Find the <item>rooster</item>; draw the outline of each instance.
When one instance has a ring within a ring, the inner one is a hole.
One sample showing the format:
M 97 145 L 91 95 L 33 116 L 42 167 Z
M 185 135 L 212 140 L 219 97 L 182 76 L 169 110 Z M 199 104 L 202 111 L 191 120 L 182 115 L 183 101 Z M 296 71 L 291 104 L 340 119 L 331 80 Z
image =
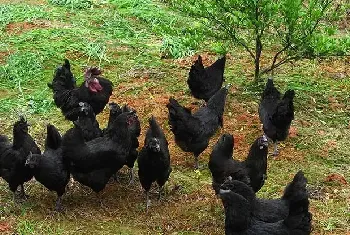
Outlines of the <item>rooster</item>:
M 104 107 L 108 102 L 111 95 L 113 87 L 110 81 L 100 76 L 101 74 L 101 70 L 95 67 L 87 68 L 84 75 L 85 80 L 81 86 L 77 88 L 75 79 L 71 71 L 71 67 L 69 61 L 66 59 L 64 64 L 56 69 L 52 83 L 48 83 L 49 88 L 53 89 L 53 98 L 55 103 L 61 110 L 66 119 L 73 121 L 77 120 L 80 110 L 79 102 L 83 102 L 88 103 L 92 108 L 96 115 L 103 111 Z

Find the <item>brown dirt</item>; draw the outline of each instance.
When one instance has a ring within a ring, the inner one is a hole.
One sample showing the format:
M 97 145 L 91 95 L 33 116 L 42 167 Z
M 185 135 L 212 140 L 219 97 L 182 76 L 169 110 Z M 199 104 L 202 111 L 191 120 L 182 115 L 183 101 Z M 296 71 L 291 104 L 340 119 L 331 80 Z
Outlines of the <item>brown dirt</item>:
M 6 232 L 11 231 L 11 225 L 8 223 L 3 221 L 1 222 L 0 223 L 0 232 Z
M 350 29 L 350 10 L 348 10 L 346 15 L 344 17 L 338 24 L 339 29 L 342 30 Z
M 329 175 L 328 175 L 325 180 L 327 182 L 339 182 L 341 184 L 346 185 L 347 183 L 347 182 L 344 176 L 343 176 L 339 174 L 334 173 Z
M 7 57 L 11 54 L 11 51 L 0 51 L 0 64 L 5 64 L 6 62 Z
M 131 78 L 126 82 L 120 83 L 115 87 L 115 91 L 109 102 L 115 102 L 119 104 L 127 104 L 136 109 L 141 122 L 141 126 L 142 132 L 139 138 L 140 145 L 143 146 L 144 135 L 148 127 L 148 118 L 152 115 L 155 117 L 163 129 L 169 142 L 169 150 L 171 154 L 172 164 L 187 167 L 193 167 L 193 157 L 191 153 L 185 153 L 175 144 L 173 135 L 168 124 L 168 110 L 166 106 L 170 97 L 176 97 L 180 103 L 188 107 L 193 111 L 199 108 L 191 103 L 194 99 L 186 96 L 182 91 L 175 94 L 166 92 L 161 86 L 147 87 L 143 84 L 148 81 L 150 75 L 145 72 L 137 75 L 136 78 Z M 252 104 L 253 108 L 243 105 L 232 97 L 228 97 L 224 119 L 224 125 L 210 141 L 208 148 L 201 154 L 200 158 L 202 162 L 207 162 L 212 147 L 223 133 L 228 132 L 234 136 L 235 144 L 234 156 L 237 159 L 243 160 L 247 156 L 250 146 L 256 138 L 262 135 L 261 124 L 257 113 L 248 111 L 257 107 L 257 104 Z M 296 150 L 294 146 L 287 141 L 283 144 L 279 144 L 280 153 L 277 159 L 300 160 L 304 159 L 304 152 Z M 109 112 L 107 108 L 98 118 L 99 123 L 103 126 L 108 122 Z M 294 124 L 291 128 L 291 134 L 290 138 L 295 138 L 298 132 Z M 127 94 L 133 89 L 141 91 L 134 95 Z M 237 88 L 231 87 L 230 94 Z
M 336 79 L 342 79 L 349 78 L 350 76 L 350 57 L 344 57 L 346 58 L 334 59 L 336 58 L 330 59 L 320 60 L 318 66 L 318 70 L 320 74 L 319 76 L 326 77 L 328 77 Z
M 35 29 L 42 28 L 46 28 L 50 27 L 50 25 L 44 21 L 36 21 L 34 22 L 16 22 L 10 23 L 6 26 L 5 31 L 6 33 L 11 34 L 21 34 L 21 33 Z

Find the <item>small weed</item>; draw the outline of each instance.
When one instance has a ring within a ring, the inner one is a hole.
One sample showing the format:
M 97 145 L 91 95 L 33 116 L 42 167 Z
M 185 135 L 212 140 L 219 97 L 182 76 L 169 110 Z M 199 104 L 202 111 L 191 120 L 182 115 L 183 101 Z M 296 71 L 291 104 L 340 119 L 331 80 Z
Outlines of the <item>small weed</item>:
M 96 42 L 88 42 L 87 41 L 86 46 L 84 49 L 85 54 L 88 56 L 88 62 L 89 62 L 91 58 L 97 59 L 99 60 L 99 64 L 101 64 L 102 59 L 103 60 L 108 62 L 109 61 L 107 57 L 106 51 L 107 49 L 106 45 L 102 42 L 94 41 Z
M 73 9 L 83 9 L 90 8 L 93 4 L 94 3 L 90 0 L 50 0 L 48 1 L 52 4 L 54 4 L 67 7 Z

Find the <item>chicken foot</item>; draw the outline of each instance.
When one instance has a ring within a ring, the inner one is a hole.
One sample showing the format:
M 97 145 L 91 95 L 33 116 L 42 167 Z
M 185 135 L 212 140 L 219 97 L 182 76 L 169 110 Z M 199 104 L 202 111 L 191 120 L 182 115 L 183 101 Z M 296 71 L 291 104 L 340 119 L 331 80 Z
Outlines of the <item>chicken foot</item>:
M 56 203 L 55 210 L 58 212 L 62 212 L 62 202 L 61 204 L 62 200 L 62 196 L 58 196 L 57 201 L 56 199 Z
M 275 156 L 275 157 L 279 154 L 278 147 L 278 143 L 276 140 L 274 143 L 274 149 L 273 156 Z
M 151 203 L 151 201 L 149 199 L 149 191 L 146 191 L 146 210 L 147 212 L 149 207 Z

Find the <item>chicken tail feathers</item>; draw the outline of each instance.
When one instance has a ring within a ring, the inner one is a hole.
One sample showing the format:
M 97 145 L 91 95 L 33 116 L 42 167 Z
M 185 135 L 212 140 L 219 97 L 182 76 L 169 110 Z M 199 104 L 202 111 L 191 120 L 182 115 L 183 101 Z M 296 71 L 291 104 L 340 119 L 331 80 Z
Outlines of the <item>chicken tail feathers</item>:
M 198 58 L 191 67 L 189 73 L 189 77 L 188 81 L 187 81 L 190 87 L 195 86 L 195 85 L 198 80 L 202 80 L 205 76 L 205 71 L 204 67 L 202 63 L 202 58 L 199 54 Z
M 282 198 L 283 199 L 289 200 L 289 216 L 285 219 L 284 224 L 291 230 L 291 234 L 298 234 L 303 235 L 310 234 L 312 229 L 311 223 L 312 215 L 309 211 L 309 203 L 308 194 L 306 188 L 307 180 L 304 175 L 302 171 L 299 171 L 294 177 L 293 181 L 286 187 L 284 194 Z
M 308 194 L 306 188 L 307 180 L 304 175 L 302 171 L 300 170 L 294 177 L 292 182 L 291 182 L 287 185 L 285 189 L 284 194 L 282 197 L 282 199 L 287 200 L 292 202 L 308 199 Z
M 217 70 L 221 70 L 223 71 L 225 67 L 226 59 L 226 55 L 224 55 L 224 56 L 220 58 L 215 62 L 211 65 L 211 67 L 217 69 Z
M 284 95 L 283 98 L 284 100 L 288 100 L 293 101 L 295 95 L 295 91 L 290 89 L 291 90 L 287 90 Z
M 56 127 L 50 124 L 48 124 L 47 127 L 47 136 L 45 144 L 45 148 L 57 149 L 61 146 L 62 138 L 59 132 L 56 128 Z
M 273 97 L 277 100 L 279 100 L 281 95 L 279 91 L 278 91 L 274 85 L 273 79 L 270 77 L 267 82 L 266 85 L 264 92 L 262 94 L 262 99 L 263 99 L 268 96 L 272 96 Z

